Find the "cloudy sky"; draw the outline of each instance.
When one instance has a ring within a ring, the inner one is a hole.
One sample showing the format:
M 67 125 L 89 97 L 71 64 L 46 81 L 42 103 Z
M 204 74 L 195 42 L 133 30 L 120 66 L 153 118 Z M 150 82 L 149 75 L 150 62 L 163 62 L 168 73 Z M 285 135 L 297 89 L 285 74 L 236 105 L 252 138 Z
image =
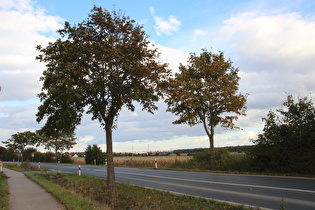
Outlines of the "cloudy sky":
M 120 10 L 126 15 L 142 24 L 151 42 L 157 46 L 164 62 L 169 63 L 174 73 L 178 70 L 178 64 L 186 62 L 190 52 L 200 53 L 203 47 L 214 52 L 223 51 L 226 57 L 231 59 L 240 72 L 240 92 L 250 94 L 247 104 L 247 116 L 240 118 L 236 123 L 244 129 L 232 131 L 216 128 L 215 146 L 231 146 L 252 144 L 249 140 L 255 138 L 261 132 L 263 125 L 261 119 L 268 111 L 278 109 L 288 93 L 297 96 L 310 96 L 315 90 L 315 0 L 246 0 L 242 1 L 224 0 L 199 0 L 193 2 L 189 0 L 160 1 L 148 0 L 56 0 L 52 1 L 42 0 L 6 0 L 0 2 L 0 85 L 2 89 L 0 93 L 0 141 L 6 140 L 14 133 L 26 131 L 35 131 L 44 125 L 36 123 L 35 115 L 40 104 L 37 95 L 41 89 L 40 77 L 45 68 L 44 64 L 37 62 L 34 57 L 39 53 L 34 48 L 39 44 L 44 46 L 58 37 L 55 31 L 63 27 L 64 21 L 68 21 L 73 24 L 81 22 L 86 19 L 94 4 L 110 10 Z M 115 152 L 170 150 L 175 149 L 209 147 L 209 142 L 201 125 L 190 127 L 186 125 L 173 125 L 172 121 L 177 120 L 174 115 L 166 112 L 164 103 L 160 101 L 158 110 L 153 116 L 138 109 L 133 113 L 123 109 L 118 119 L 118 126 L 113 135 Z M 98 122 L 92 121 L 90 115 L 85 115 L 76 131 L 77 145 L 70 151 L 84 151 L 87 145 L 97 144 L 104 149 L 105 135 Z

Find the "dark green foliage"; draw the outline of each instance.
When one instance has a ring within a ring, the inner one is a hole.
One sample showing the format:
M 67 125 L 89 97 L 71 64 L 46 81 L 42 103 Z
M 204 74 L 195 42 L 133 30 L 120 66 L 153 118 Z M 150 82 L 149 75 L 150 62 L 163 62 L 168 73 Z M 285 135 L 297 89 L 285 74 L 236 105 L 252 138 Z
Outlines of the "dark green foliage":
M 229 152 L 227 148 L 223 149 L 216 149 L 215 152 L 215 156 L 216 166 L 215 170 L 228 171 L 246 171 L 250 170 L 250 164 L 249 166 L 250 161 L 248 157 L 245 153 L 233 153 Z M 175 161 L 175 162 L 172 167 L 176 168 L 189 169 L 205 170 L 209 170 L 211 169 L 209 164 L 208 164 L 211 158 L 211 154 L 209 150 L 204 150 L 206 151 L 195 153 L 194 152 L 193 157 L 191 160 L 187 161 Z
M 22 162 L 26 154 L 24 154 L 27 146 L 39 146 L 42 142 L 43 141 L 42 137 L 33 132 L 27 131 L 23 132 L 22 132 L 14 134 L 11 135 L 11 138 L 6 141 L 3 141 L 3 142 L 9 150 L 21 154 L 21 158 Z
M 39 108 L 36 120 L 41 121 L 47 117 L 48 128 L 56 128 L 58 132 L 65 133 L 72 131 L 79 125 L 84 112 L 91 114 L 93 120 L 98 120 L 106 133 L 107 174 L 109 187 L 113 188 L 115 183 L 112 142 L 112 130 L 115 126 L 119 113 L 124 106 L 131 111 L 135 110 L 135 102 L 139 103 L 143 109 L 151 113 L 157 109 L 156 103 L 163 94 L 163 90 L 170 74 L 166 64 L 159 62 L 159 54 L 150 43 L 142 27 L 128 17 L 121 15 L 114 11 L 110 12 L 100 7 L 94 6 L 87 19 L 78 24 L 65 23 L 64 28 L 58 31 L 60 38 L 44 47 L 36 46 L 40 53 L 36 58 L 40 61 L 46 63 L 46 68 L 41 79 L 43 87 L 39 97 L 43 104 Z
M 286 173 L 315 173 L 315 155 L 314 151 L 315 145 L 315 109 L 311 100 L 306 97 L 298 98 L 298 102 L 294 101 L 293 97 L 289 95 L 283 105 L 286 109 L 283 108 L 276 111 L 277 112 L 270 111 L 266 118 L 262 118 L 265 123 L 263 131 L 253 143 L 256 145 L 250 153 L 253 160 L 253 167 L 259 171 L 266 171 Z
M 55 154 L 52 152 L 48 152 L 44 153 L 40 153 L 39 155 L 39 159 L 36 159 L 37 162 L 56 162 L 55 158 Z
M 66 154 L 62 154 L 61 159 L 61 163 L 73 163 L 73 161 L 70 156 Z
M 105 155 L 102 151 L 101 148 L 96 145 L 91 146 L 90 144 L 86 149 L 85 152 L 85 158 L 86 164 L 90 164 L 103 165 L 105 164 Z

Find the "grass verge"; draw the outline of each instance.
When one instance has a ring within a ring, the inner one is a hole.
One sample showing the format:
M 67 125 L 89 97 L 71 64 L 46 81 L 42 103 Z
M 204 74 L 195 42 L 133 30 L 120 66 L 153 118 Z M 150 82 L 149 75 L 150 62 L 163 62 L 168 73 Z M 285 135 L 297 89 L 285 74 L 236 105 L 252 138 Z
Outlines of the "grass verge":
M 108 203 L 108 193 L 105 180 L 84 175 L 80 176 L 76 174 L 64 173 L 46 174 L 43 173 L 39 174 L 27 174 L 27 176 L 41 185 L 48 191 L 57 197 L 60 201 L 66 205 L 68 209 L 98 209 L 101 205 L 103 210 Z M 155 190 L 123 183 L 117 183 L 115 191 L 115 209 L 190 209 L 229 209 L 233 210 L 252 209 L 242 205 L 232 205 L 227 203 L 184 195 L 178 195 L 163 191 Z M 76 204 L 83 200 L 85 204 Z
M 50 193 L 62 204 L 68 209 L 75 210 L 80 210 L 84 209 L 88 210 L 93 209 L 98 209 L 102 210 L 109 209 L 106 205 L 102 205 L 88 198 L 68 190 L 50 181 L 47 177 L 52 176 L 56 176 L 56 174 L 42 174 L 28 173 L 30 174 L 26 174 L 26 176 L 43 187 L 44 189 Z M 61 174 L 58 175 L 62 176 Z
M 3 210 L 7 210 L 8 208 L 8 189 L 7 178 L 5 174 L 1 172 L 0 173 L 0 209 Z
M 39 168 L 35 166 L 33 166 L 28 162 L 25 162 L 21 163 L 16 163 L 12 164 L 10 163 L 6 163 L 4 166 L 9 169 L 11 170 L 20 171 L 18 172 L 27 171 L 47 171 L 48 169 L 43 168 Z

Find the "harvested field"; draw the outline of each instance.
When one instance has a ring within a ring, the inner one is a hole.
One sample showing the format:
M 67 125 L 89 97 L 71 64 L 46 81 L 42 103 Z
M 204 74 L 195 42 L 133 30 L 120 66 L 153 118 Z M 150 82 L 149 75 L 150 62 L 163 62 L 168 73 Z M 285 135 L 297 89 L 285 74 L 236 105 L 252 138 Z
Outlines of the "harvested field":
M 114 157 L 114 162 L 115 166 L 132 167 L 154 167 L 155 165 L 155 160 L 156 158 L 157 162 L 158 167 L 169 167 L 177 161 L 186 161 L 192 158 L 191 156 L 132 156 L 128 157 Z
M 116 166 L 129 167 L 154 167 L 155 165 L 155 158 L 157 161 L 158 167 L 169 167 L 177 161 L 186 161 L 192 158 L 192 156 L 126 156 L 124 157 L 114 157 L 114 165 Z M 72 157 L 74 165 L 75 164 L 85 164 L 85 158 L 81 157 Z
M 85 164 L 85 158 L 83 157 L 72 157 L 71 159 L 73 160 L 73 164 L 80 164 L 78 165 L 82 164 L 81 165 Z

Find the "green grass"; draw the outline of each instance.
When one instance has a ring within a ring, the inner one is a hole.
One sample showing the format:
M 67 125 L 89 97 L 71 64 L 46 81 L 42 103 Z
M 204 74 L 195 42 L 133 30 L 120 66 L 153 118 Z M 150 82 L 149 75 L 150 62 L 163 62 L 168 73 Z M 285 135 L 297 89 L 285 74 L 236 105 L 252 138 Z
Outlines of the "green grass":
M 7 178 L 5 174 L 1 172 L 0 173 L 0 210 L 7 210 L 8 208 L 8 189 Z
M 24 162 L 22 163 L 14 164 L 6 163 L 4 166 L 9 169 L 11 170 L 20 171 L 18 172 L 27 171 L 47 171 L 48 169 L 43 168 L 39 168 L 35 166 L 33 166 L 28 162 Z
M 50 192 L 56 199 L 68 209 L 75 210 L 79 210 L 86 209 L 84 210 L 97 209 L 107 209 L 107 207 L 98 203 L 87 198 L 82 195 L 77 194 L 70 190 L 70 191 L 48 180 L 47 177 L 51 176 L 55 177 L 57 175 L 55 174 L 40 174 L 28 173 L 30 174 L 26 174 L 26 176 L 43 187 L 46 191 Z
M 65 204 L 68 209 L 96 209 L 101 205 L 105 206 L 109 204 L 108 197 L 108 193 L 105 180 L 84 175 L 80 176 L 76 174 L 64 173 L 45 174 L 28 174 L 27 176 L 41 185 L 48 191 L 55 195 L 59 201 Z M 231 205 L 227 203 L 219 202 L 212 200 L 183 195 L 178 195 L 163 191 L 149 189 L 142 187 L 117 182 L 115 192 L 115 209 L 190 209 L 229 209 L 233 210 L 250 209 L 242 205 Z M 77 204 L 80 200 L 85 200 L 86 206 Z M 74 196 L 76 201 L 72 201 Z

